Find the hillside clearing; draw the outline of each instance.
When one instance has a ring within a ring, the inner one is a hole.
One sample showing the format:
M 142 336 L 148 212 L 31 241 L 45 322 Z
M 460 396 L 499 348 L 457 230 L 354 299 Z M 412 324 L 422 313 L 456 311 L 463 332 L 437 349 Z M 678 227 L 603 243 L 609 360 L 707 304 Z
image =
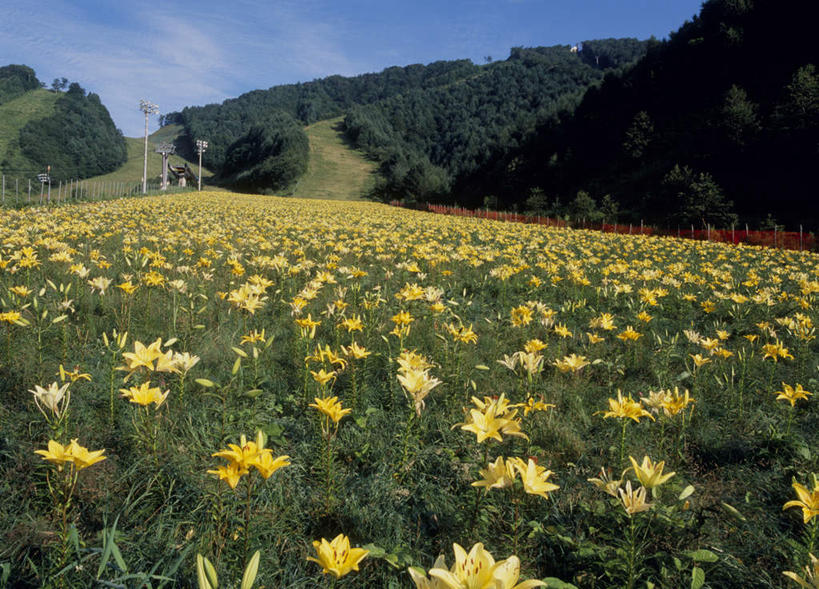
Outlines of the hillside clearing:
M 298 182 L 292 192 L 293 196 L 305 198 L 316 198 L 340 200 L 358 200 L 374 186 L 375 180 L 376 164 L 365 157 L 361 152 L 350 147 L 343 134 L 341 117 L 317 122 L 305 128 L 310 144 L 310 158 L 307 172 Z
M 116 182 L 130 182 L 141 181 L 142 177 L 144 161 L 144 138 L 135 138 L 125 137 L 128 155 L 125 164 L 115 171 L 108 174 L 90 178 L 89 181 Z M 156 145 L 161 142 L 172 142 L 181 133 L 181 127 L 176 125 L 168 125 L 149 135 L 148 156 L 148 181 L 154 181 L 161 176 L 162 156 L 154 151 Z M 169 162 L 173 165 L 182 165 L 186 160 L 195 173 L 198 173 L 198 162 L 189 161 L 178 155 L 170 155 Z M 207 182 L 212 173 L 203 167 L 203 181 Z M 169 181 L 173 182 L 173 178 L 169 175 Z
M 0 163 L 5 173 L 30 175 L 36 173 L 31 162 L 21 153 L 19 142 L 20 131 L 27 123 L 49 117 L 54 111 L 54 106 L 60 94 L 44 90 L 33 90 L 0 106 Z

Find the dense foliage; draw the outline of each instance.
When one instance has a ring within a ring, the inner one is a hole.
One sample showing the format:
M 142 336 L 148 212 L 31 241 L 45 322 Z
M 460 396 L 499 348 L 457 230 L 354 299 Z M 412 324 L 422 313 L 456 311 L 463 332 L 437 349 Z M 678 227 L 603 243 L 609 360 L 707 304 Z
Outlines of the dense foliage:
M 40 87 L 40 83 L 35 74 L 34 70 L 27 66 L 21 65 L 7 65 L 0 68 L 0 104 L 6 102 L 24 94 L 26 92 Z
M 351 109 L 345 120 L 349 135 L 358 145 L 380 162 L 383 182 L 376 190 L 378 198 L 450 199 L 454 183 L 460 178 L 486 164 L 494 152 L 515 149 L 526 135 L 553 113 L 571 108 L 590 85 L 602 79 L 604 69 L 629 64 L 643 54 L 645 44 L 630 38 L 584 42 L 581 50 L 573 54 L 568 46 L 542 47 L 529 49 L 513 48 L 507 60 L 482 66 L 474 75 L 459 82 L 435 88 L 407 91 L 389 99 Z
M 31 161 L 40 164 L 42 168 L 51 166 L 52 180 L 62 180 L 72 178 L 85 178 L 114 171 L 125 162 L 127 156 L 125 141 L 121 132 L 115 126 L 109 113 L 96 94 L 87 92 L 76 82 L 71 84 L 56 102 L 54 114 L 44 119 L 29 122 L 20 131 L 20 143 L 23 154 Z
M 817 137 L 819 130 L 819 56 L 811 19 L 797 17 L 809 12 L 810 3 L 803 0 L 710 0 L 704 4 L 700 15 L 684 25 L 665 42 L 651 42 L 646 56 L 633 68 L 619 75 L 609 75 L 600 87 L 589 90 L 575 112 L 547 122 L 520 147 L 499 155 L 493 162 L 455 188 L 458 195 L 468 195 L 473 203 L 480 203 L 484 194 L 495 194 L 504 204 L 529 208 L 524 202 L 536 187 L 546 192 L 550 213 L 565 213 L 579 189 L 589 192 L 599 204 L 606 193 L 619 203 L 625 220 L 647 219 L 672 225 L 731 224 L 723 213 L 732 200 L 736 212 L 755 223 L 769 213 L 791 224 L 817 225 L 815 170 L 819 164 Z M 701 215 L 667 190 L 674 167 L 691 170 L 690 179 L 705 174 L 722 195 L 714 215 Z
M 241 137 L 228 147 L 220 177 L 222 181 L 241 191 L 249 192 L 282 191 L 306 171 L 309 154 L 309 143 L 303 130 L 288 114 L 277 113 L 252 127 Z
M 220 170 L 228 185 L 244 190 L 248 187 L 232 182 L 237 170 L 224 171 L 230 147 L 236 140 L 249 145 L 247 134 L 251 127 L 271 129 L 287 120 L 270 114 L 274 112 L 285 112 L 304 124 L 345 114 L 348 133 L 355 143 L 380 162 L 385 181 L 377 190 L 380 198 L 410 194 L 418 198 L 444 195 L 450 190 L 453 179 L 485 162 L 494 147 L 515 148 L 521 136 L 551 113 L 576 103 L 583 89 L 602 78 L 602 70 L 627 64 L 643 54 L 644 42 L 610 39 L 585 43 L 580 53 L 572 54 L 568 46 L 528 49 L 514 48 L 508 60 L 479 67 L 468 60 L 448 61 L 389 68 L 379 73 L 350 77 L 333 76 L 303 84 L 286 85 L 254 91 L 218 105 L 188 108 L 165 116 L 162 123 L 182 123 L 186 129 L 182 147 L 190 149 L 196 138 L 208 137 L 210 146 L 202 161 L 212 169 Z M 301 158 L 299 153 L 287 157 L 292 161 Z
M 441 61 L 426 66 L 416 65 L 388 68 L 381 72 L 353 77 L 332 76 L 306 83 L 276 86 L 266 90 L 256 90 L 218 104 L 196 107 L 188 107 L 177 113 L 170 113 L 163 118 L 163 124 L 178 123 L 184 125 L 186 146 L 190 149 L 196 139 L 205 138 L 209 141 L 209 149 L 203 156 L 203 163 L 212 170 L 221 171 L 229 147 L 252 127 L 282 119 L 269 119 L 273 111 L 285 112 L 305 124 L 337 116 L 353 105 L 370 103 L 410 89 L 431 87 L 452 82 L 474 73 L 476 67 L 468 61 Z
M 208 192 L 0 210 L 0 584 L 16 587 L 216 587 L 197 572 L 206 556 L 223 587 L 236 587 L 248 560 L 259 550 L 257 587 L 478 588 L 626 589 L 797 588 L 784 572 L 804 578 L 819 544 L 819 403 L 818 399 L 819 254 L 770 248 L 736 247 L 711 242 L 613 234 L 434 215 L 372 203 L 290 199 Z M 488 582 L 490 559 L 453 563 L 453 543 L 469 548 L 478 542 L 507 567 L 503 582 Z M 418 579 L 434 564 L 447 585 Z

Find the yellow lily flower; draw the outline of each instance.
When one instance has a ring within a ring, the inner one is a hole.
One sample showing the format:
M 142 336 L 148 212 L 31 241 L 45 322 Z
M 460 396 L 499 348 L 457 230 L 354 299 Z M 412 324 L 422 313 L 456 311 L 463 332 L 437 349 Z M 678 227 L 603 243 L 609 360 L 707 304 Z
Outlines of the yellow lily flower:
M 555 491 L 561 487 L 547 481 L 553 473 L 540 466 L 530 457 L 525 464 L 521 458 L 511 458 L 512 467 L 519 473 L 525 492 L 529 494 L 538 495 L 544 498 L 548 499 L 548 493 Z
M 446 585 L 441 581 L 434 577 L 432 579 L 428 578 L 425 571 L 416 567 L 408 567 L 408 571 L 415 585 L 416 589 L 446 589 Z M 444 555 L 439 555 L 435 561 L 432 568 L 439 568 L 444 569 L 446 565 Z
M 781 400 L 788 401 L 792 407 L 796 405 L 796 401 L 804 399 L 807 400 L 812 393 L 804 390 L 801 384 L 796 384 L 796 387 L 788 385 L 783 382 L 783 391 L 777 391 L 773 394 L 777 394 L 776 400 Z
M 235 489 L 243 473 L 241 471 L 239 464 L 231 461 L 228 465 L 224 466 L 223 465 L 217 466 L 216 470 L 208 470 L 207 473 L 212 474 L 216 474 L 220 480 L 224 480 L 227 482 L 231 489 Z
M 159 387 L 151 387 L 149 382 L 144 382 L 139 387 L 133 386 L 126 389 L 120 389 L 122 396 L 126 398 L 132 403 L 138 404 L 145 407 L 153 402 L 158 409 L 164 403 L 170 391 L 166 390 L 163 394 Z
M 72 439 L 66 451 L 71 454 L 72 460 L 77 470 L 81 470 L 98 462 L 105 460 L 106 458 L 103 454 L 105 450 L 90 451 L 85 447 L 81 446 L 77 443 L 77 439 Z
M 338 401 L 338 397 L 336 396 L 326 398 L 314 398 L 315 402 L 310 404 L 309 406 L 315 408 L 328 417 L 335 423 L 337 423 L 346 415 L 351 413 L 352 409 L 348 408 L 346 409 L 342 408 L 342 403 Z
M 336 372 L 334 371 L 327 372 L 322 367 L 318 372 L 314 371 L 310 371 L 311 374 L 314 380 L 319 383 L 323 386 L 329 382 L 335 380 L 336 376 Z
M 576 373 L 586 366 L 590 364 L 586 357 L 581 355 L 572 354 L 564 357 L 563 359 L 554 361 L 554 365 L 563 373 L 569 372 Z
M 337 579 L 354 570 L 358 571 L 360 561 L 366 557 L 369 551 L 361 548 L 351 548 L 349 538 L 343 534 L 339 534 L 330 542 L 323 538 L 319 541 L 314 541 L 313 546 L 317 553 L 317 558 L 307 556 L 307 560 L 318 563 L 323 568 L 322 574 L 332 573 Z
M 504 462 L 504 458 L 500 455 L 495 461 L 488 464 L 486 469 L 480 469 L 479 473 L 482 479 L 471 484 L 471 486 L 480 487 L 484 487 L 486 491 L 495 488 L 500 489 L 509 487 L 513 485 L 516 474 L 512 460 Z
M 798 499 L 789 501 L 783 505 L 783 510 L 793 507 L 797 507 L 802 509 L 803 523 L 808 524 L 810 520 L 819 515 L 819 483 L 814 475 L 814 486 L 812 492 L 800 483 L 793 481 L 792 487 L 796 492 Z
M 612 479 L 605 468 L 601 467 L 601 474 L 600 478 L 590 478 L 586 480 L 591 483 L 608 494 L 616 498 L 618 497 L 618 492 L 623 482 L 623 478 L 626 471 L 622 472 L 620 478 L 616 480 Z
M 646 488 L 651 489 L 661 485 L 675 475 L 674 471 L 663 476 L 664 461 L 654 464 L 646 454 L 639 466 L 633 457 L 629 456 L 635 474 L 641 484 Z
M 476 543 L 468 553 L 458 544 L 453 545 L 456 560 L 449 571 L 441 567 L 434 567 L 429 571 L 429 575 L 441 581 L 446 589 L 528 589 L 545 586 L 544 582 L 537 580 L 531 580 L 521 583 L 517 583 L 520 572 L 520 562 L 517 556 L 511 556 L 503 561 L 496 563 L 492 555 L 485 550 L 482 543 Z
M 608 399 L 610 411 L 597 413 L 603 413 L 603 419 L 614 417 L 619 418 L 629 418 L 639 423 L 640 417 L 647 417 L 654 421 L 655 419 L 649 412 L 645 410 L 639 402 L 635 401 L 629 396 L 624 398 L 619 389 L 617 395 L 617 399 L 612 398 Z
M 66 462 L 73 462 L 73 458 L 70 451 L 70 445 L 64 446 L 58 442 L 53 440 L 49 440 L 47 450 L 35 450 L 35 453 L 40 454 L 44 460 L 51 462 L 57 466 L 58 470 L 62 470 L 62 465 Z
M 268 449 L 263 449 L 257 461 L 254 465 L 264 479 L 267 479 L 280 468 L 288 466 L 291 464 L 289 456 L 285 455 L 274 458 L 272 456 L 272 452 Z
M 640 512 L 649 510 L 653 505 L 645 501 L 646 489 L 644 486 L 635 491 L 632 490 L 631 481 L 627 481 L 625 489 L 621 487 L 618 490 L 623 507 L 630 516 Z
M 790 571 L 783 572 L 783 575 L 798 583 L 803 589 L 819 589 L 819 560 L 813 554 L 809 554 L 811 562 L 810 564 L 805 566 L 805 577 L 802 577 L 795 573 Z

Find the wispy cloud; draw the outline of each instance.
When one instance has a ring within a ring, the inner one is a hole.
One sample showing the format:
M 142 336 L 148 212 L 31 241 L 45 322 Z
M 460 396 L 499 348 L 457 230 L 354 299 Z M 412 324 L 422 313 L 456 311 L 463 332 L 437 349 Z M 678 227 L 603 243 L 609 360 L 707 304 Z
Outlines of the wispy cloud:
M 140 135 L 145 118 L 137 109 L 139 99 L 146 98 L 158 104 L 163 113 L 189 106 L 217 102 L 253 89 L 334 74 L 352 74 L 366 69 L 366 65 L 352 61 L 345 56 L 343 26 L 325 24 L 309 13 L 309 3 L 225 3 L 207 2 L 179 13 L 167 12 L 148 4 L 120 5 L 115 20 L 89 20 L 89 15 L 73 5 L 57 0 L 49 0 L 40 6 L 39 15 L 14 7 L 0 28 L 0 54 L 21 55 L 18 61 L 33 66 L 43 81 L 64 76 L 98 94 L 126 135 Z M 52 14 L 58 26 L 42 26 L 44 14 Z

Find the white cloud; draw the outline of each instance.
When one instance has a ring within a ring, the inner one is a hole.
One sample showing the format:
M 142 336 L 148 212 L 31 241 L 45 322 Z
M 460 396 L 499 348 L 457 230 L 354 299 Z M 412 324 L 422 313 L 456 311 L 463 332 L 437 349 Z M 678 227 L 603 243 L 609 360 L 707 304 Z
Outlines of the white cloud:
M 139 99 L 146 98 L 159 105 L 162 113 L 179 110 L 185 106 L 213 103 L 258 88 L 336 74 L 353 74 L 367 69 L 365 65 L 351 61 L 345 54 L 345 31 L 343 23 L 325 24 L 319 17 L 321 7 L 309 2 L 279 2 L 270 4 L 250 2 L 226 3 L 206 2 L 173 7 L 118 3 L 110 14 L 88 13 L 76 5 L 62 0 L 47 0 L 36 5 L 35 12 L 18 7 L 11 7 L 0 25 L 0 55 L 12 56 L 9 62 L 33 66 L 42 81 L 49 83 L 52 77 L 65 77 L 100 95 L 118 126 L 129 136 L 141 136 L 145 118 L 138 109 Z

